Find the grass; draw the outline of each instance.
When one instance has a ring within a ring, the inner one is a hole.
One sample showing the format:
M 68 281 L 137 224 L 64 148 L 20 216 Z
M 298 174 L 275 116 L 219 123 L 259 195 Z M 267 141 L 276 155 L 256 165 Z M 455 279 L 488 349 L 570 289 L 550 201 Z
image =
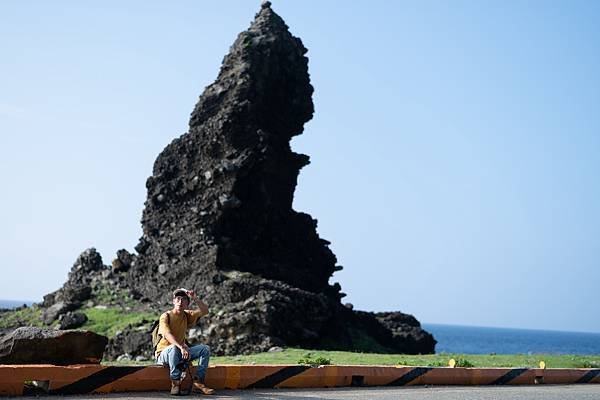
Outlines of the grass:
M 81 310 L 88 317 L 88 321 L 79 329 L 89 330 L 105 336 L 112 337 L 119 331 L 124 329 L 129 325 L 137 325 L 145 321 L 149 322 L 158 318 L 158 315 L 146 312 L 126 312 L 119 308 L 108 308 L 104 309 L 92 308 Z M 148 336 L 150 341 L 150 334 Z
M 111 287 L 108 284 L 104 283 L 94 287 L 92 292 L 92 296 L 96 304 L 108 305 L 113 304 L 118 304 L 124 307 L 134 307 L 137 303 L 128 291 L 122 289 L 118 289 Z
M 33 306 L 17 310 L 8 311 L 1 314 L 0 319 L 0 328 L 9 328 L 17 326 L 37 326 L 42 327 L 44 325 L 41 319 L 42 311 L 38 306 Z
M 210 363 L 214 365 L 233 364 L 237 365 L 262 364 L 297 364 L 320 365 L 377 365 L 445 367 L 450 359 L 455 359 L 457 367 L 488 367 L 539 368 L 539 362 L 544 360 L 547 368 L 600 368 L 600 355 L 556 355 L 546 354 L 524 355 L 520 354 L 504 355 L 493 355 L 451 354 L 447 353 L 428 355 L 380 354 L 314 350 L 287 348 L 280 352 L 267 352 L 248 355 L 230 356 L 211 356 Z M 154 363 L 150 361 L 141 362 L 126 361 L 122 362 L 108 362 L 102 363 L 109 365 L 149 365 Z
M 600 355 L 557 355 L 545 354 L 523 355 L 519 354 L 505 355 L 474 355 L 454 354 L 416 355 L 360 353 L 336 351 L 329 351 L 298 349 L 287 348 L 280 352 L 268 353 L 270 352 L 236 356 L 211 356 L 211 364 L 295 364 L 303 360 L 329 360 L 331 364 L 338 365 L 396 365 L 419 366 L 447 366 L 450 359 L 457 360 L 456 366 L 539 368 L 539 362 L 543 360 L 548 368 L 600 368 Z

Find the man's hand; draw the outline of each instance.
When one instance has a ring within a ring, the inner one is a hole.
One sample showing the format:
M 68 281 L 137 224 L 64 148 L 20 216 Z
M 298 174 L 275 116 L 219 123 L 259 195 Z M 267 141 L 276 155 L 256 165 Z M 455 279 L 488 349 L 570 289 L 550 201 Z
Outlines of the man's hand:
M 186 293 L 190 298 L 192 300 L 197 304 L 203 315 L 205 315 L 209 313 L 208 307 L 204 302 L 197 297 L 196 293 L 192 290 L 188 290 Z
M 185 345 L 183 345 L 179 347 L 181 351 L 182 355 L 182 357 L 184 360 L 188 360 L 190 357 L 189 349 L 187 345 L 183 344 Z
M 197 295 L 196 294 L 193 290 L 189 290 L 186 292 L 189 297 L 194 301 L 197 301 L 198 299 Z

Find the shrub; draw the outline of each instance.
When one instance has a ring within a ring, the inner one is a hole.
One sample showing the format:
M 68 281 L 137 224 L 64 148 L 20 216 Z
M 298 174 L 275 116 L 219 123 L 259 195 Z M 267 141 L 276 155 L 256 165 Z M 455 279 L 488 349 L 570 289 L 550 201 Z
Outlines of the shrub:
M 577 367 L 582 368 L 600 368 L 600 363 L 586 360 L 587 361 L 584 361 Z
M 326 365 L 330 365 L 332 364 L 331 359 L 323 357 L 320 356 L 313 359 L 311 357 L 311 353 L 307 353 L 304 357 L 298 360 L 298 364 L 311 365 L 311 366 Z
M 475 365 L 468 360 L 464 358 L 460 357 L 458 358 L 456 358 L 456 362 L 455 366 L 458 367 L 471 368 Z

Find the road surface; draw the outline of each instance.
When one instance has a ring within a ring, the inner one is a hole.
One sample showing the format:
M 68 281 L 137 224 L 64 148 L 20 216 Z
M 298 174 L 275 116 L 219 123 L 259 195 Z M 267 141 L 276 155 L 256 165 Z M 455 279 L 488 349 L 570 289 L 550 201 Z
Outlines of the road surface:
M 462 387 L 452 386 L 388 388 L 389 387 L 357 388 L 307 389 L 271 389 L 249 390 L 224 390 L 218 391 L 217 395 L 203 398 L 235 400 L 251 399 L 268 400 L 294 400 L 315 399 L 338 400 L 346 399 L 407 400 L 505 400 L 563 400 L 567 399 L 582 400 L 600 400 L 600 384 L 582 384 L 578 385 L 548 385 L 526 386 L 480 386 Z M 119 393 L 107 395 L 64 396 L 65 398 L 99 400 L 106 398 L 123 400 L 132 398 L 141 400 L 145 399 L 174 398 L 166 392 L 133 392 L 131 393 Z M 63 396 L 44 396 L 40 397 L 22 397 L 32 399 L 52 399 L 63 398 Z M 185 396 L 199 399 L 201 395 Z

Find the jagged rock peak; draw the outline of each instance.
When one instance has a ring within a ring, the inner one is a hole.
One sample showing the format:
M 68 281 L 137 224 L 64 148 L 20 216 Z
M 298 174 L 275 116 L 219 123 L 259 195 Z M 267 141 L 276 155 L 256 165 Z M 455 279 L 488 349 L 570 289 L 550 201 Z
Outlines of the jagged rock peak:
M 254 21 L 253 21 L 249 30 L 254 31 L 287 31 L 288 27 L 280 16 L 272 10 L 271 3 L 267 1 L 261 4 L 261 9 L 256 15 Z
M 212 276 L 218 282 L 220 271 L 238 270 L 251 272 L 266 278 L 280 280 L 313 292 L 325 292 L 337 299 L 340 286 L 330 286 L 328 281 L 335 269 L 335 256 L 316 232 L 317 221 L 292 209 L 293 197 L 300 169 L 309 163 L 309 157 L 292 151 L 290 145 L 291 137 L 302 133 L 304 123 L 311 119 L 314 110 L 306 50 L 300 39 L 293 36 L 281 18 L 265 3 L 248 29 L 240 33 L 224 59 L 217 79 L 205 89 L 193 111 L 188 132 L 176 139 L 163 150 L 154 164 L 153 175 L 147 181 L 148 197 L 142 220 L 144 234 L 136 248 L 141 256 L 129 273 L 133 285 L 145 282 L 145 292 L 155 298 L 168 287 L 182 286 L 181 278 L 187 276 L 201 287 L 211 283 Z
M 304 123 L 312 118 L 314 107 L 312 101 L 313 88 L 310 84 L 308 69 L 308 59 L 304 56 L 307 51 L 301 40 L 290 33 L 286 24 L 271 8 L 269 4 L 264 4 L 247 31 L 241 32 L 225 57 L 217 80 L 205 89 L 190 118 L 190 129 L 205 124 L 215 124 L 214 120 L 222 120 L 221 116 L 227 115 L 227 121 L 238 121 L 248 124 L 255 124 L 270 133 L 285 139 L 302 133 Z M 257 140 L 258 136 L 255 132 L 235 132 L 239 136 L 243 136 L 244 142 Z

